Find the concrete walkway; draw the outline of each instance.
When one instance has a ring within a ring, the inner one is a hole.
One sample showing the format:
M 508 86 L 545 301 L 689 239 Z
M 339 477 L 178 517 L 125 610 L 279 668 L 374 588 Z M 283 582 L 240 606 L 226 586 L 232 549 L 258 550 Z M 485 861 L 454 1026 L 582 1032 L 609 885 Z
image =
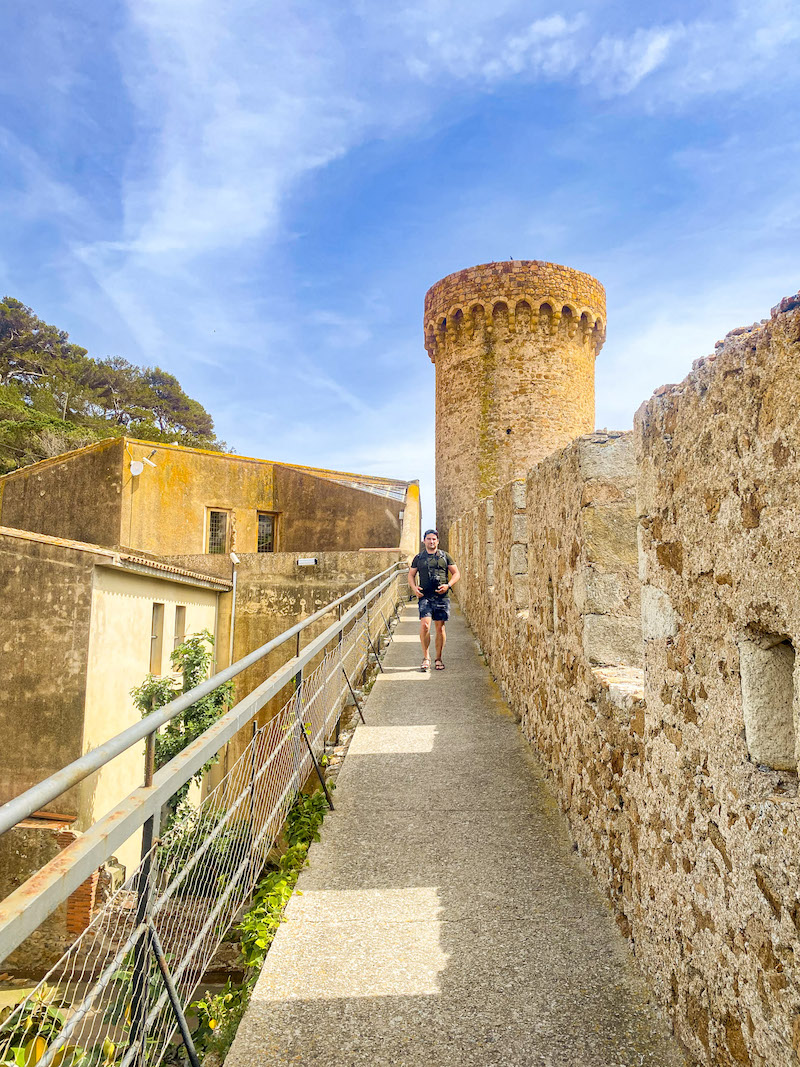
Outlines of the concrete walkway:
M 357 728 L 335 794 L 336 811 L 325 820 L 322 843 L 315 846 L 274 944 L 225 1067 L 301 1064 L 310 1067 L 516 1067 L 682 1067 L 686 1062 L 653 1008 L 609 912 L 572 847 L 563 821 L 536 764 L 496 689 L 460 614 L 450 620 L 444 672 L 421 674 L 415 607 L 408 606 L 365 709 L 367 725 Z

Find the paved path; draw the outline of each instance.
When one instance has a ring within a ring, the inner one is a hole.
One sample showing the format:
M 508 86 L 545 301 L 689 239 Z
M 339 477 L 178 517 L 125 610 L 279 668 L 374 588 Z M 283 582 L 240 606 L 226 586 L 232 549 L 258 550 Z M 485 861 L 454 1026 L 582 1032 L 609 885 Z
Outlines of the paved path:
M 563 820 L 460 615 L 450 620 L 445 672 L 421 674 L 415 609 L 407 608 L 365 709 L 367 725 L 358 727 L 340 775 L 333 814 L 325 820 L 322 843 L 315 845 L 269 957 L 225 1067 L 299 1064 L 314 1067 L 684 1067 L 684 1059 L 652 1007 L 609 912 L 572 847 Z

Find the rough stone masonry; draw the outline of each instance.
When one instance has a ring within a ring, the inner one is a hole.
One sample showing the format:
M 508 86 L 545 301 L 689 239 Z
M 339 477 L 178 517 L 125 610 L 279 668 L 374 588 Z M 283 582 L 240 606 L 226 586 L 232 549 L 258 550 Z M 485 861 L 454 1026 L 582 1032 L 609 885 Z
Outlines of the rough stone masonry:
M 663 386 L 637 413 L 633 433 L 585 435 L 537 462 L 526 474 L 490 494 L 476 493 L 450 527 L 450 549 L 465 574 L 455 592 L 510 704 L 551 776 L 578 846 L 613 905 L 617 920 L 686 1046 L 705 1065 L 779 1067 L 800 1063 L 800 879 L 797 770 L 800 735 L 800 411 L 800 295 L 783 300 L 763 323 L 734 331 L 678 385 Z
M 482 265 L 447 276 L 430 289 L 425 299 L 425 344 L 436 369 L 437 487 L 437 523 L 445 545 L 450 524 L 477 499 L 484 498 L 557 448 L 594 427 L 594 362 L 605 337 L 605 291 L 593 277 L 560 265 L 534 261 L 510 261 Z

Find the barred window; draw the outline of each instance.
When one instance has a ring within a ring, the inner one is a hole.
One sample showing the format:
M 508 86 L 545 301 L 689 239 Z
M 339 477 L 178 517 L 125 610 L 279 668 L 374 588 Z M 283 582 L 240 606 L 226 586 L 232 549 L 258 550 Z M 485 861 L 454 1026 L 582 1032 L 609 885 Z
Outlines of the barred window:
M 219 510 L 208 510 L 208 545 L 207 552 L 213 554 L 225 554 L 228 550 L 228 512 Z
M 276 519 L 278 517 L 270 513 L 258 512 L 258 529 L 257 550 L 259 553 L 264 552 L 275 552 Z

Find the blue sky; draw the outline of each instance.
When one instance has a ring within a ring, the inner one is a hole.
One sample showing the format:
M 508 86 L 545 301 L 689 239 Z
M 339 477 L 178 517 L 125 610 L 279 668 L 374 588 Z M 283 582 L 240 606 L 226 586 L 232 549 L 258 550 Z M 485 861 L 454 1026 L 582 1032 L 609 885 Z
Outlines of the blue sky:
M 794 117 L 800 90 L 800 10 L 794 0 L 641 4 L 596 0 L 552 6 L 528 0 L 272 3 L 262 0 L 6 1 L 0 10 L 0 37 L 6 44 L 0 80 L 0 287 L 67 331 L 96 357 L 115 354 L 170 370 L 212 413 L 220 436 L 242 454 L 422 480 L 427 520 L 433 515 L 433 370 L 422 345 L 422 304 L 426 288 L 448 272 L 495 259 L 546 259 L 593 273 L 608 289 L 608 339 L 597 363 L 597 426 L 629 428 L 635 408 L 661 383 L 680 380 L 726 331 L 768 315 L 770 306 L 800 286 L 800 132 Z

